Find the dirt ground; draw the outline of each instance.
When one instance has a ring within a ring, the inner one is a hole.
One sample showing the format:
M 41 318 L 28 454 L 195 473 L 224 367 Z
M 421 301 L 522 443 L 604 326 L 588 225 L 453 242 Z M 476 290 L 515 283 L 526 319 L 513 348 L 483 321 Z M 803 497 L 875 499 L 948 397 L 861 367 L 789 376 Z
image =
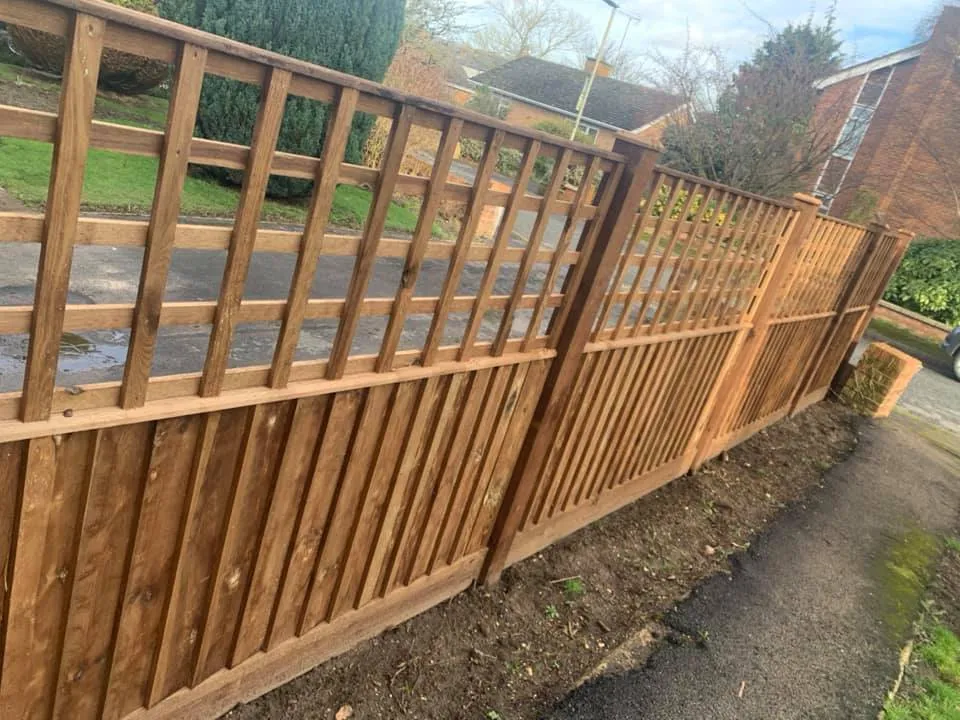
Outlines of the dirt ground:
M 349 704 L 355 718 L 467 718 L 511 720 L 537 717 L 623 642 L 663 613 L 707 575 L 729 571 L 727 556 L 737 552 L 786 505 L 797 501 L 820 482 L 825 470 L 851 452 L 857 443 L 857 418 L 835 403 L 824 403 L 793 419 L 781 422 L 731 451 L 728 458 L 711 462 L 695 475 L 684 477 L 508 570 L 497 588 L 474 588 L 358 647 L 253 702 L 228 713 L 230 720 L 331 718 Z

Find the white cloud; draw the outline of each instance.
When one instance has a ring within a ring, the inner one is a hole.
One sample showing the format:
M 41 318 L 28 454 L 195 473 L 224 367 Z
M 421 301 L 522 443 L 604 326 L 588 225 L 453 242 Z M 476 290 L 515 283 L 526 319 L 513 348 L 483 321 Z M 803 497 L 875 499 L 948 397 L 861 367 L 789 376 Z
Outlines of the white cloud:
M 764 20 L 777 29 L 791 22 L 803 22 L 811 12 L 809 4 L 779 0 L 726 0 L 722 3 L 700 0 L 620 0 L 623 10 L 642 19 L 631 23 L 624 45 L 638 52 L 653 49 L 669 52 L 678 52 L 686 44 L 688 27 L 693 43 L 715 46 L 723 50 L 733 62 L 748 58 L 769 32 Z M 914 25 L 929 9 L 928 1 L 908 0 L 888 0 L 884 4 L 871 0 L 839 0 L 836 10 L 837 24 L 844 42 L 843 52 L 850 58 L 864 59 L 911 44 Z M 599 38 L 606 23 L 609 7 L 601 0 L 556 0 L 561 4 L 589 18 Z M 619 16 L 611 34 L 612 43 L 619 44 L 627 21 Z M 828 6 L 825 0 L 820 0 L 815 10 L 817 17 L 822 17 Z

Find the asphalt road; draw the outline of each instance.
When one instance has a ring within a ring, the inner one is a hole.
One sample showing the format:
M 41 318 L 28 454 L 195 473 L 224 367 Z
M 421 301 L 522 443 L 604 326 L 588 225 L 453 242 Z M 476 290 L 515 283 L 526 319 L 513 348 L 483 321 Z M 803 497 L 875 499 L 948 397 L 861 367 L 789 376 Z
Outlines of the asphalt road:
M 76 246 L 74 255 L 67 303 L 84 304 L 135 303 L 142 260 L 142 249 L 124 247 Z M 58 384 L 66 385 L 117 380 L 122 377 L 129 331 L 82 331 L 65 335 L 58 370 Z M 216 300 L 226 260 L 225 251 L 176 249 L 166 285 L 165 302 Z M 152 375 L 199 371 L 203 365 L 209 337 L 208 326 L 161 327 Z M 0 267 L 0 305 L 31 305 L 34 293 L 39 253 L 37 245 L 3 244 Z M 249 300 L 286 300 L 296 259 L 292 253 L 256 252 L 252 258 L 243 298 Z M 279 329 L 279 322 L 239 325 L 230 355 L 230 367 L 270 363 Z M 318 265 L 311 293 L 311 298 L 344 298 L 353 270 L 354 258 L 325 256 Z M 0 335 L 0 392 L 21 388 L 28 341 L 27 335 Z M 296 360 L 327 358 L 336 333 L 336 319 L 305 321 L 296 356 Z M 402 258 L 378 258 L 367 291 L 367 298 L 394 298 L 399 284 L 404 262 Z M 361 317 L 352 349 L 353 354 L 377 353 L 386 325 L 386 317 Z M 446 260 L 425 260 L 415 288 L 415 296 L 439 296 L 449 266 Z M 421 348 L 432 318 L 427 315 L 410 315 L 401 336 L 400 350 Z M 476 295 L 485 269 L 485 262 L 466 262 L 456 295 Z M 470 313 L 450 313 L 442 345 L 460 343 Z M 505 262 L 495 280 L 493 295 L 509 295 L 513 288 L 519 265 Z M 487 312 L 477 338 L 481 341 L 494 339 L 503 316 L 500 310 Z M 549 265 L 537 262 L 528 278 L 524 293 L 539 293 Z M 530 320 L 531 310 L 516 311 L 510 337 L 522 337 Z M 555 216 L 544 236 L 543 247 L 554 247 L 564 224 Z M 518 247 L 526 246 L 523 238 L 515 233 L 512 244 Z M 565 274 L 564 267 L 555 286 L 558 290 Z
M 884 694 L 896 676 L 899 651 L 920 605 L 919 587 L 903 578 L 922 573 L 936 557 L 931 548 L 942 534 L 957 532 L 960 507 L 960 465 L 957 458 L 939 452 L 898 419 L 867 426 L 855 455 L 829 472 L 824 487 L 805 504 L 794 507 L 735 560 L 731 576 L 716 575 L 676 608 L 666 621 L 683 639 L 676 644 L 662 643 L 643 667 L 615 676 L 604 676 L 576 690 L 546 717 L 552 720 L 690 720 L 763 720 L 795 718 L 839 719 L 876 718 Z

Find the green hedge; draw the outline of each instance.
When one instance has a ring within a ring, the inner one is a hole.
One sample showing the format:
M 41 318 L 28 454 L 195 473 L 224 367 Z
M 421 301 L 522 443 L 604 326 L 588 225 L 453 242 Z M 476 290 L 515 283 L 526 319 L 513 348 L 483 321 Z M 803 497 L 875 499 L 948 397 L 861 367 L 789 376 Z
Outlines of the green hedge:
M 296 58 L 376 81 L 382 80 L 397 48 L 404 17 L 404 0 L 161 0 L 159 7 L 165 17 L 223 36 Z M 250 142 L 260 96 L 258 87 L 208 74 L 204 81 L 197 121 L 198 135 L 207 138 L 245 145 Z M 317 157 L 321 151 L 329 104 L 291 95 L 287 102 L 278 142 L 278 150 Z M 345 155 L 348 162 L 361 163 L 362 150 L 374 118 L 366 113 L 357 113 Z M 267 193 L 274 197 L 293 198 L 308 195 L 312 182 L 273 175 Z M 216 168 L 204 168 L 221 181 L 239 184 L 242 173 Z
M 960 240 L 917 240 L 911 245 L 884 294 L 884 299 L 939 321 L 952 325 L 960 325 Z

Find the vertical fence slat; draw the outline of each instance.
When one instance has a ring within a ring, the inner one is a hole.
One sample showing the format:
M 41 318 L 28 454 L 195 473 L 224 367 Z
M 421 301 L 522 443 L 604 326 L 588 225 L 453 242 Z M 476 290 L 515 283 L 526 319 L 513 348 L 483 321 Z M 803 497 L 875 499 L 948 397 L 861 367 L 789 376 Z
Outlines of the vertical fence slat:
M 207 355 L 200 384 L 200 396 L 219 395 L 227 367 L 233 335 L 255 242 L 273 157 L 283 117 L 291 76 L 287 71 L 271 68 L 254 127 L 249 159 L 243 180 L 238 208 L 217 304 Z
M 753 200 L 748 198 L 741 211 L 741 204 L 744 198 L 738 195 L 734 198 L 718 231 L 715 248 L 710 260 L 713 267 L 713 272 L 705 282 L 705 286 L 698 295 L 701 299 L 694 320 L 689 328 L 695 329 L 716 327 L 719 323 L 718 319 L 710 317 L 710 308 L 716 295 L 722 288 L 721 277 L 733 254 L 733 245 L 732 237 L 734 230 L 734 219 L 738 211 L 744 212 L 748 210 Z M 726 245 L 723 244 L 726 237 Z
M 807 240 L 817 216 L 819 200 L 810 196 L 797 194 L 795 198 L 797 214 L 777 256 L 773 260 L 757 291 L 758 300 L 747 320 L 753 324 L 746 338 L 732 353 L 730 362 L 724 367 L 724 376 L 718 378 L 714 397 L 720 400 L 704 411 L 705 427 L 699 438 L 694 440 L 700 445 L 693 466 L 698 468 L 707 458 L 711 444 L 723 429 L 724 422 L 741 400 L 753 367 L 762 348 L 776 304 L 778 293 L 768 289 L 781 287 L 784 281 L 795 269 L 798 256 L 803 245 Z
M 460 276 L 470 247 L 484 208 L 484 202 L 505 136 L 503 130 L 495 130 L 488 134 L 485 150 L 476 175 L 463 222 L 449 264 L 447 273 L 425 341 L 421 361 L 424 366 L 432 365 L 441 342 L 449 308 L 460 281 Z
M 189 152 L 202 87 L 207 54 L 206 49 L 183 43 L 179 50 L 175 79 L 168 114 L 164 143 L 160 158 L 151 216 L 148 228 L 140 281 L 120 396 L 120 405 L 127 409 L 139 407 L 145 403 L 167 277 L 172 256 L 183 186 L 187 171 Z
M 851 306 L 854 297 L 877 251 L 882 237 L 888 227 L 877 223 L 871 223 L 865 232 L 864 247 L 857 261 L 854 269 L 841 291 L 841 296 L 833 309 L 835 313 L 816 350 L 806 360 L 804 369 L 800 376 L 801 380 L 795 389 L 791 402 L 791 411 L 795 410 L 798 404 L 807 392 L 812 381 L 821 363 L 836 340 L 837 334 L 843 322 L 846 310 Z
M 706 232 L 697 242 L 696 235 L 709 204 L 713 200 L 714 190 L 711 186 L 702 196 L 701 206 L 690 223 L 690 228 L 687 239 L 670 271 L 670 275 L 666 288 L 662 291 L 656 312 L 647 330 L 647 334 L 653 334 L 657 325 L 662 321 L 665 331 L 668 330 L 679 306 L 680 298 L 667 310 L 670 299 L 680 279 L 688 255 L 692 251 L 698 254 L 706 240 Z M 684 221 L 685 214 L 678 219 L 678 231 Z M 695 193 L 695 189 L 691 189 L 690 193 L 691 199 Z
M 501 356 L 511 333 L 513 317 L 530 275 L 553 209 L 559 200 L 559 194 L 571 156 L 571 151 L 565 147 L 555 163 L 552 178 L 547 188 L 530 236 L 527 241 L 512 291 L 502 316 L 498 332 L 493 345 L 493 355 Z
M 432 235 L 433 224 L 439 211 L 448 174 L 458 146 L 463 126 L 463 120 L 454 118 L 447 121 L 433 166 L 430 179 L 401 277 L 400 283 L 389 319 L 375 370 L 379 372 L 386 372 L 391 370 L 411 300 L 413 296 L 425 254 Z
M 586 169 L 554 251 L 549 268 L 535 306 L 521 350 L 526 352 L 539 333 L 539 329 L 545 310 L 546 303 L 552 294 L 565 255 L 569 247 L 573 233 L 578 223 L 578 219 L 586 203 L 599 167 L 599 158 L 592 157 Z M 574 269 L 568 268 L 568 275 Z
M 588 222 L 583 229 L 578 248 L 580 254 L 578 261 L 567 274 L 562 286 L 563 302 L 557 312 L 552 315 L 548 328 L 549 344 L 551 348 L 557 347 L 562 328 L 566 325 L 567 319 L 573 307 L 573 302 L 587 267 L 586 258 L 592 255 L 602 229 L 603 219 L 607 217 L 616 195 L 616 190 L 620 184 L 624 170 L 623 163 L 617 163 L 611 171 L 604 174 L 597 191 L 598 201 L 595 217 Z
M 30 332 L 30 342 L 26 362 L 21 410 L 23 421 L 45 420 L 50 416 L 76 230 L 80 210 L 83 181 L 90 138 L 98 75 L 106 25 L 101 19 L 77 13 L 70 29 L 64 66 L 58 118 L 51 167 Z
M 539 154 L 541 145 L 539 141 L 532 140 L 527 143 L 520 168 L 514 183 L 497 232 L 497 236 L 478 289 L 476 298 L 464 334 L 459 353 L 459 360 L 467 360 L 472 355 L 475 340 L 485 314 L 501 264 L 503 254 L 509 245 L 516 218 L 519 212 L 520 201 L 524 198 L 529 181 Z
M 336 379 L 342 377 L 359 320 L 360 306 L 363 301 L 376 262 L 377 252 L 386 223 L 401 165 L 412 124 L 413 108 L 408 105 L 401 105 L 399 111 L 394 117 L 385 158 L 376 189 L 348 291 L 346 295 L 342 314 L 327 366 L 327 379 Z
M 883 269 L 873 281 L 875 284 L 869 297 L 869 307 L 863 314 L 856 328 L 839 365 L 831 385 L 833 391 L 839 393 L 848 375 L 850 358 L 855 350 L 860 338 L 868 325 L 885 290 L 914 237 L 913 233 L 902 230 L 898 230 L 896 243 L 888 260 L 879 264 Z
M 655 275 L 645 292 L 643 288 L 644 280 L 651 263 L 659 257 L 661 262 L 665 255 L 657 256 L 656 251 L 664 225 L 669 221 L 671 210 L 680 199 L 684 186 L 684 180 L 674 180 L 674 184 L 646 243 L 642 260 L 639 265 L 624 303 L 623 309 L 613 331 L 613 338 L 619 338 L 625 332 L 631 310 L 638 297 L 642 296 L 635 323 L 637 330 L 643 325 L 643 317 L 656 286 L 655 282 L 659 275 L 655 269 Z M 659 190 L 648 199 L 649 214 L 652 219 Z M 643 227 L 637 230 L 641 239 Z M 688 203 L 692 194 L 688 194 Z
M 520 455 L 525 460 L 518 465 L 504 495 L 503 503 L 491 536 L 491 545 L 480 576 L 486 582 L 496 582 L 505 567 L 507 556 L 533 489 L 547 459 L 558 427 L 561 422 L 580 363 L 582 352 L 592 330 L 596 315 L 640 203 L 651 183 L 655 164 L 659 153 L 655 149 L 619 137 L 614 148 L 626 157 L 628 164 L 616 188 L 610 211 L 603 220 L 596 245 L 587 258 L 581 258 L 585 268 L 572 301 L 569 319 L 560 330 L 558 353 L 552 364 Z
M 326 132 L 310 209 L 304 230 L 303 243 L 297 258 L 287 302 L 273 358 L 269 383 L 272 388 L 282 388 L 287 384 L 311 290 L 336 190 L 340 166 L 344 156 L 352 125 L 353 116 L 359 97 L 358 91 L 350 88 L 342 88 Z

